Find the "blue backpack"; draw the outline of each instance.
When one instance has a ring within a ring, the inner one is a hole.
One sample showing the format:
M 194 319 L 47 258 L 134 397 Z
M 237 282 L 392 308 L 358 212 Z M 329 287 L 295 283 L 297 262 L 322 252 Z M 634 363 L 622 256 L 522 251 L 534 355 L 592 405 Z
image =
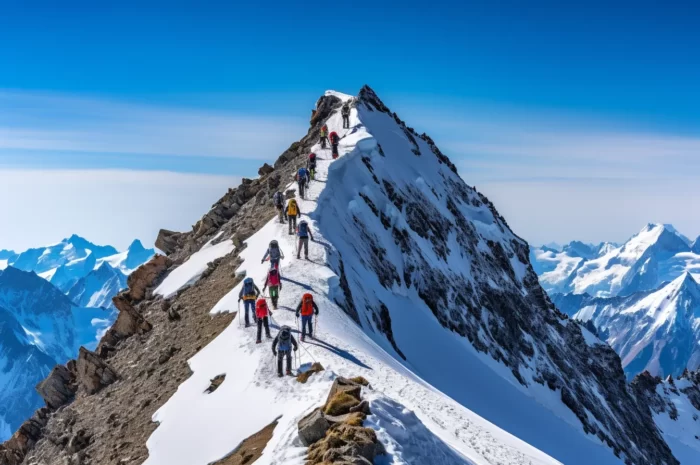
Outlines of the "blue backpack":
M 290 351 L 292 347 L 291 342 L 291 327 L 284 325 L 280 330 L 278 342 L 278 351 Z
M 243 293 L 245 295 L 254 295 L 254 282 L 252 278 L 247 278 L 244 280 Z
M 308 223 L 304 220 L 298 224 L 298 236 L 301 237 L 307 237 L 308 235 Z
M 305 168 L 300 168 L 298 172 L 298 177 L 301 181 L 301 179 L 305 179 L 307 177 L 307 173 Z

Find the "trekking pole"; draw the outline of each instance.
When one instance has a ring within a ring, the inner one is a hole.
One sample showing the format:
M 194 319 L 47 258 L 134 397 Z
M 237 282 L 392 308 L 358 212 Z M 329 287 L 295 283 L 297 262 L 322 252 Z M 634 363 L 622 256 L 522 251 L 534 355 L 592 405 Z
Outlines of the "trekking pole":
M 238 313 L 237 317 L 239 322 L 239 328 L 241 328 L 242 327 L 241 320 L 240 302 L 240 298 L 238 301 Z

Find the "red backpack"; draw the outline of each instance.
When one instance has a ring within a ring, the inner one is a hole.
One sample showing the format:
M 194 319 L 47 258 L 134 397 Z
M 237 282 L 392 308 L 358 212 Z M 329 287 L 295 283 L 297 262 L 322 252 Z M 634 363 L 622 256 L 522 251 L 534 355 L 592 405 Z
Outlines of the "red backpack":
M 280 280 L 279 273 L 277 269 L 274 268 L 269 271 L 268 276 L 268 286 L 279 286 L 280 282 Z
M 259 318 L 263 318 L 268 316 L 268 308 L 266 300 L 261 298 L 256 303 L 256 317 Z
M 339 137 L 336 132 L 331 132 L 329 139 L 333 145 L 340 143 L 339 142 Z
M 302 296 L 302 300 L 301 315 L 304 316 L 311 316 L 313 313 L 313 296 L 309 293 L 307 293 Z
M 315 153 L 311 153 L 309 156 L 309 160 L 311 161 L 315 161 L 316 155 Z

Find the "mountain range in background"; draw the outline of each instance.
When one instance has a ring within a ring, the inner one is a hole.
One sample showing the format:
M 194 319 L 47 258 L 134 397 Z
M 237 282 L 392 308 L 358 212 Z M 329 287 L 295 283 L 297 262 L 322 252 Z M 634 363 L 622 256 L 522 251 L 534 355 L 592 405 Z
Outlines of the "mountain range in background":
M 600 337 L 608 342 L 620 355 L 627 376 L 631 377 L 646 370 L 655 376 L 680 375 L 686 368 L 693 370 L 700 367 L 700 272 L 700 239 L 692 241 L 680 233 L 672 225 L 649 224 L 623 244 L 605 243 L 594 245 L 574 241 L 557 250 L 546 246 L 531 249 L 531 259 L 542 285 L 560 310 L 578 320 L 591 323 Z
M 43 402 L 33 387 L 57 364 L 61 364 L 76 356 L 79 346 L 94 348 L 104 332 L 113 323 L 116 312 L 111 299 L 120 290 L 126 287 L 127 275 L 155 254 L 153 249 L 145 249 L 137 239 L 125 252 L 118 252 L 114 247 L 96 245 L 78 236 L 74 235 L 54 245 L 30 249 L 20 253 L 7 250 L 0 251 L 0 440 L 6 439 Z

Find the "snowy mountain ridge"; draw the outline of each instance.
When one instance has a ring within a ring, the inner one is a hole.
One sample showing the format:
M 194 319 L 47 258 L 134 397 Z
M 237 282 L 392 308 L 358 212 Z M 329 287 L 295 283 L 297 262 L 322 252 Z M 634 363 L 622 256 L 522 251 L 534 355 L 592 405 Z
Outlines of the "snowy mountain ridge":
M 72 373 L 80 390 L 75 400 L 43 423 L 44 434 L 23 454 L 23 463 L 71 458 L 72 451 L 51 436 L 89 434 L 93 438 L 80 451 L 92 463 L 104 463 L 124 457 L 151 465 L 207 465 L 232 456 L 244 441 L 272 426 L 256 464 L 304 464 L 307 449 L 299 441 L 297 423 L 323 401 L 333 380 L 339 376 L 368 378 L 369 415 L 366 421 L 387 452 L 377 463 L 494 464 L 678 464 L 676 445 L 671 449 L 651 411 L 627 384 L 619 357 L 609 346 L 555 308 L 541 287 L 529 261 L 527 244 L 513 233 L 490 201 L 460 179 L 454 166 L 427 135 L 420 135 L 391 112 L 370 88 L 364 87 L 357 98 L 330 91 L 318 100 L 308 135 L 295 143 L 273 164 L 260 168 L 260 177 L 229 190 L 189 232 L 161 231 L 156 245 L 168 255 L 153 259 L 130 276 L 129 289 L 118 296 L 119 318 L 96 354 L 80 356 L 106 372 L 115 366 L 120 377 L 94 381 L 82 372 Z M 286 254 L 279 265 L 284 287 L 271 321 L 273 334 L 282 324 L 297 328 L 294 312 L 302 294 L 310 291 L 321 310 L 314 339 L 301 344 L 299 371 L 319 361 L 326 369 L 301 383 L 292 378 L 278 378 L 268 344 L 256 344 L 254 329 L 242 327 L 238 296 L 245 275 L 261 283 L 269 266 L 259 261 L 273 238 Z M 270 198 L 277 189 L 296 199 L 314 237 L 307 261 L 294 255 L 295 240 L 277 220 Z M 289 180 L 311 151 L 317 154 L 318 169 L 305 198 L 300 198 Z M 318 131 L 324 123 L 342 137 L 337 161 L 318 144 Z M 203 325 L 226 320 L 227 326 L 186 339 Z M 352 104 L 348 128 L 343 127 L 340 109 L 344 102 Z M 200 311 L 210 314 L 197 325 L 194 320 Z M 188 374 L 180 378 L 180 364 L 187 362 Z M 141 438 L 151 434 L 144 449 Z

